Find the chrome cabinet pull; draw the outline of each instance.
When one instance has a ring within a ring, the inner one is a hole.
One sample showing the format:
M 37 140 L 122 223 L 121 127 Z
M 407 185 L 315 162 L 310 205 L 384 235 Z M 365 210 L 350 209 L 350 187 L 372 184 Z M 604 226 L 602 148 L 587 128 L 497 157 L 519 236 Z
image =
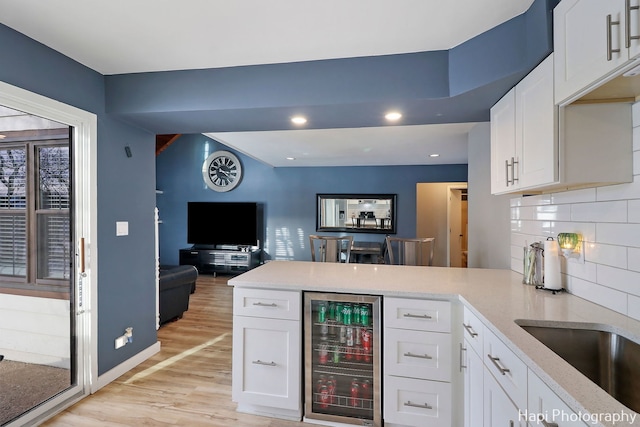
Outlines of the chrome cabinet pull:
M 640 39 L 640 35 L 631 35 L 631 11 L 639 10 L 640 6 L 631 6 L 631 0 L 626 0 L 625 11 L 625 44 L 626 48 L 630 48 L 632 40 L 636 40 Z
M 258 359 L 259 360 L 252 361 L 253 364 L 267 366 L 277 366 L 275 362 L 265 362 Z
M 424 409 L 434 409 L 430 405 L 426 403 L 422 404 L 417 404 L 410 401 L 408 401 L 404 403 L 404 406 L 410 407 L 414 407 Z
M 468 325 L 463 323 L 464 328 L 465 328 L 472 338 L 478 336 L 478 333 L 474 331 L 471 325 Z
M 539 417 L 540 424 L 541 422 L 544 427 L 558 427 L 560 426 L 556 423 L 553 423 L 547 422 L 542 414 L 540 414 Z
M 620 21 L 613 21 L 611 13 L 606 17 L 607 29 L 607 61 L 612 61 L 612 53 L 620 53 L 620 49 L 613 49 L 612 42 L 612 27 L 615 25 L 620 25 Z
M 432 357 L 427 354 L 422 355 L 416 354 L 410 353 L 412 352 L 403 353 L 405 357 L 419 358 L 426 359 L 432 359 Z
M 512 174 L 512 184 L 516 185 L 515 184 L 518 180 L 519 182 L 519 178 L 516 177 L 516 165 L 520 164 L 519 163 L 519 161 L 514 159 L 512 156 L 511 160 Z
M 509 161 L 507 160 L 505 160 L 505 168 L 506 186 L 508 187 L 510 183 L 509 176 L 509 166 L 510 168 Z
M 277 307 L 277 304 L 273 303 L 269 304 L 260 302 L 256 302 L 252 304 L 255 306 L 268 307 Z
M 459 369 L 461 373 L 463 369 L 467 368 L 467 364 L 466 366 L 463 362 L 463 352 L 467 351 L 467 349 L 462 345 L 464 344 L 460 343 L 460 349 L 459 353 L 460 359 Z
M 409 313 L 405 313 L 403 316 L 407 318 L 411 318 L 426 319 L 432 319 L 432 317 L 428 315 L 424 314 L 425 315 L 417 315 Z
M 498 363 L 500 359 L 498 357 L 494 357 L 489 354 L 488 353 L 488 357 L 500 372 L 503 375 L 511 371 L 507 368 L 503 367 Z

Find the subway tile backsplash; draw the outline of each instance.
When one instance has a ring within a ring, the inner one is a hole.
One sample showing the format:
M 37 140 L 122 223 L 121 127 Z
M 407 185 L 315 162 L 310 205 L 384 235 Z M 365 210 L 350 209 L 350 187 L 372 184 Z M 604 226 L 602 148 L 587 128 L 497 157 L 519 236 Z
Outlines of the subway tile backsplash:
M 511 269 L 523 273 L 523 246 L 555 236 L 561 232 L 577 232 L 583 235 L 585 242 L 585 265 L 562 260 L 563 286 L 571 293 L 636 319 L 640 320 L 640 102 L 633 105 L 633 120 L 634 124 L 633 139 L 634 183 L 583 189 L 511 199 Z

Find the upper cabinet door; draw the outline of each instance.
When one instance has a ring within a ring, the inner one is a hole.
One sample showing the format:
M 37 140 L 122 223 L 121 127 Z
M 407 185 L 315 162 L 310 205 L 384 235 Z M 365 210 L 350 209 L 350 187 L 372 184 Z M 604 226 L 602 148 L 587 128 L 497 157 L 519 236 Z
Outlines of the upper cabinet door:
M 554 10 L 555 87 L 555 103 L 560 104 L 592 85 L 622 66 L 629 61 L 630 54 L 625 42 L 627 23 L 631 16 L 637 20 L 638 11 L 630 9 L 628 0 L 562 0 Z M 637 29 L 637 25 L 631 25 L 630 30 Z M 638 44 L 638 40 L 633 40 L 634 45 Z
M 508 192 L 514 188 L 514 173 L 517 174 L 514 167 L 515 153 L 515 88 L 512 89 L 492 107 L 490 111 L 491 129 L 491 190 L 492 194 Z
M 554 104 L 553 55 L 550 55 L 516 86 L 516 157 L 519 161 L 519 176 L 517 176 L 519 186 L 524 189 L 530 187 L 550 184 L 558 181 L 558 152 L 557 109 Z

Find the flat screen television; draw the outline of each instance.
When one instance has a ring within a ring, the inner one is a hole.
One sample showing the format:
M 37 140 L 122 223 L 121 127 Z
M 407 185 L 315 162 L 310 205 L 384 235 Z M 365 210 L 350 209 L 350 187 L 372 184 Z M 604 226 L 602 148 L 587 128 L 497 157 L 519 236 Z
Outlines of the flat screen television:
M 251 202 L 188 202 L 187 229 L 187 237 L 188 243 L 198 246 L 259 246 L 259 207 L 257 203 Z

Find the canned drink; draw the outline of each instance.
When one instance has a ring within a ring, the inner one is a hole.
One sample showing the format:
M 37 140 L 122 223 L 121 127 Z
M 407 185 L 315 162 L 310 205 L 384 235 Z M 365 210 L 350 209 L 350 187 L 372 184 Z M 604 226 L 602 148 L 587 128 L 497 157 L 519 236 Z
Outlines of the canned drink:
M 354 337 L 355 345 L 360 347 L 361 343 L 362 329 L 358 327 L 357 327 L 355 328 L 354 329 Z
M 343 323 L 343 304 L 339 302 L 337 302 L 336 305 L 335 317 L 335 321 L 339 324 Z
M 360 400 L 360 387 L 358 383 L 357 379 L 353 379 L 351 385 L 350 394 L 351 398 L 350 400 L 351 406 L 355 407 L 359 406 Z
M 340 348 L 337 344 L 334 348 L 333 357 L 332 359 L 333 363 L 340 363 L 340 357 L 341 359 L 340 352 Z
M 327 386 L 329 390 L 329 393 L 331 397 L 331 403 L 334 404 L 338 404 L 339 402 L 339 398 L 336 394 L 338 383 L 334 376 L 329 376 L 329 377 L 327 381 Z
M 327 336 L 329 332 L 329 328 L 328 324 L 324 323 L 320 326 L 321 339 L 323 340 L 327 340 Z
M 343 307 L 343 323 L 346 325 L 350 325 L 352 324 L 353 316 L 353 309 L 351 305 L 352 304 L 345 304 Z
M 346 329 L 346 345 L 350 347 L 354 346 L 354 328 L 350 326 L 347 326 Z
M 343 324 L 343 326 L 340 326 L 339 337 L 339 342 L 342 344 L 346 344 L 346 328 Z
M 336 312 L 336 306 L 335 302 L 331 301 L 329 304 L 328 316 L 329 320 L 335 320 Z
M 368 329 L 364 329 L 363 327 L 362 340 L 362 345 L 364 353 L 364 360 L 365 362 L 369 362 L 371 361 L 372 343 L 372 334 L 370 330 Z
M 353 307 L 353 324 L 356 325 L 360 325 L 361 321 L 361 306 L 357 304 L 354 304 Z
M 322 408 L 327 408 L 329 405 L 331 399 L 327 385 L 324 385 L 321 387 L 319 399 L 321 409 Z
M 366 327 L 369 326 L 370 320 L 370 310 L 369 305 L 363 304 L 360 308 L 360 324 L 361 324 Z
M 327 303 L 325 302 L 320 302 L 318 305 L 317 315 L 318 317 L 318 322 L 320 323 L 324 323 L 326 322 L 327 308 Z
M 364 350 L 360 347 L 354 347 L 354 352 L 355 360 L 358 361 L 362 361 L 364 356 Z
M 361 384 L 360 388 L 361 392 L 361 395 L 363 399 L 371 399 L 372 397 L 372 393 L 371 384 L 369 380 L 364 380 Z
M 350 361 L 353 360 L 354 354 L 354 348 L 352 347 L 346 347 L 345 350 L 345 355 L 344 357 L 346 361 Z
M 328 361 L 328 345 L 324 343 L 320 345 L 319 352 L 319 360 L 318 360 L 320 364 L 326 364 Z
M 316 383 L 316 393 L 320 393 L 322 386 L 326 385 L 326 380 L 323 378 L 319 379 L 318 379 Z

